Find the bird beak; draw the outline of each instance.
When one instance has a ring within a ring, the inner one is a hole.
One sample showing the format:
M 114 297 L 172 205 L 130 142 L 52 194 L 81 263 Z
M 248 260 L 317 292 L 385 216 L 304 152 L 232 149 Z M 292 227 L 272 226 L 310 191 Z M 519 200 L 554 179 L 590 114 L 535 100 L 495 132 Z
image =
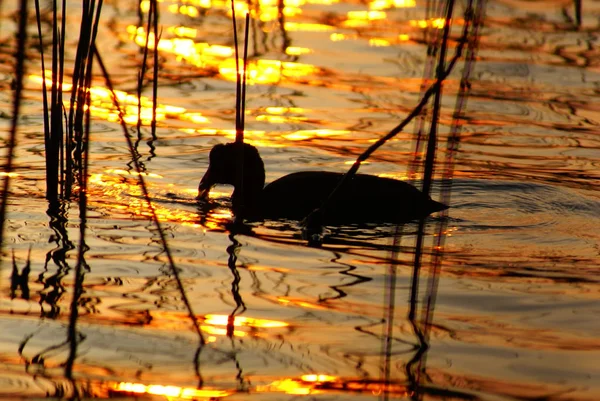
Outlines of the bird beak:
M 203 200 L 207 199 L 209 194 L 212 187 L 215 183 L 213 178 L 212 175 L 210 167 L 209 167 L 202 179 L 201 179 L 198 190 L 198 195 L 197 199 Z

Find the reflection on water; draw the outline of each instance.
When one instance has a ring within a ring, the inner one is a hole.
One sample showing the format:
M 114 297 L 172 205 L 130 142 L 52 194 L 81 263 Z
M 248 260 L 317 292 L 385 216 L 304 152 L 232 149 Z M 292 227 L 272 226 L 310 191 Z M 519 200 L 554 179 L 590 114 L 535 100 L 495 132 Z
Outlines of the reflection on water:
M 79 234 L 78 205 L 46 202 L 41 90 L 43 75 L 34 41 L 30 46 L 26 90 L 9 201 L 0 283 L 0 397 L 35 399 L 59 395 L 133 399 L 143 394 L 183 399 L 311 397 L 333 399 L 513 400 L 522 399 L 591 401 L 600 398 L 598 295 L 600 224 L 597 85 L 600 81 L 597 59 L 599 6 L 586 1 L 578 24 L 574 2 L 488 1 L 457 153 L 447 229 L 437 234 L 438 215 L 425 224 L 422 282 L 415 284 L 411 273 L 419 224 L 406 224 L 399 244 L 393 245 L 394 226 L 327 227 L 329 238 L 322 249 L 306 248 L 295 221 L 269 221 L 242 228 L 231 225 L 230 189 L 215 190 L 216 206 L 208 211 L 196 202 L 197 184 L 208 164 L 208 151 L 216 144 L 234 140 L 235 71 L 230 2 L 218 0 L 161 1 L 160 6 L 158 130 L 155 138 L 147 131 L 154 111 L 150 87 L 145 80 L 141 99 L 135 94 L 144 47 L 154 48 L 156 37 L 138 18 L 150 10 L 150 2 L 105 1 L 97 45 L 112 75 L 123 116 L 113 105 L 112 94 L 98 76 L 90 92 L 92 121 L 84 282 L 78 297 L 78 332 L 67 341 Z M 291 172 L 305 170 L 345 171 L 362 151 L 401 121 L 418 101 L 427 64 L 427 36 L 446 27 L 446 20 L 427 8 L 428 1 L 267 1 L 235 3 L 237 16 L 251 13 L 245 141 L 260 147 L 269 181 Z M 404 179 L 420 179 L 407 166 L 414 159 L 412 125 L 362 164 L 361 172 Z M 192 305 L 206 344 L 200 350 L 175 277 L 170 269 L 138 181 L 141 174 L 148 184 L 153 210 L 162 223 L 186 295 Z M 420 312 L 414 326 L 408 318 L 410 292 L 417 293 L 419 312 L 431 285 L 437 285 L 437 300 L 426 358 L 417 359 Z M 458 67 L 445 83 L 440 115 L 440 134 L 444 139 L 449 133 L 462 71 Z M 81 4 L 67 1 L 66 65 L 73 65 Z M 4 2 L 0 32 L 6 61 L 12 57 L 15 5 Z M 135 149 L 144 168 L 137 174 L 117 122 L 123 118 L 131 129 L 141 121 Z M 2 62 L 2 109 L 11 110 L 12 67 Z M 459 3 L 451 24 L 450 55 L 458 44 L 466 1 Z M 437 284 L 428 274 L 440 235 L 444 237 L 443 263 Z M 72 381 L 65 374 L 74 338 L 77 342 Z M 42 21 L 44 47 L 49 43 L 51 14 L 46 13 Z M 439 170 L 434 183 L 434 197 L 443 189 Z M 422 386 L 416 393 L 412 376 L 421 374 Z M 9 118 L 3 115 L 1 129 L 6 135 Z M 439 145 L 440 158 L 446 157 L 444 140 Z M 70 92 L 70 75 L 61 88 Z

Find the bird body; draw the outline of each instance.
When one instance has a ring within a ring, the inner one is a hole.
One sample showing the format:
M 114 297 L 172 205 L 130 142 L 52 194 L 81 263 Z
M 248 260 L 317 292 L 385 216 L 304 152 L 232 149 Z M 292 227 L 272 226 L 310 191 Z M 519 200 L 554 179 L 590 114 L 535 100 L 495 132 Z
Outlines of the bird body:
M 234 212 L 241 212 L 245 218 L 250 220 L 279 219 L 302 220 L 315 210 L 325 205 L 321 211 L 326 224 L 340 224 L 388 222 L 404 222 L 428 216 L 430 214 L 447 208 L 447 206 L 435 201 L 409 184 L 398 180 L 363 174 L 357 174 L 347 181 L 333 199 L 327 199 L 345 175 L 341 173 L 322 171 L 308 171 L 293 173 L 280 178 L 264 186 L 265 177 L 264 166 L 257 149 L 253 145 L 238 143 L 232 143 L 223 145 L 217 145 L 211 150 L 209 167 L 199 185 L 199 199 L 206 198 L 211 187 L 216 184 L 229 184 L 234 186 L 232 201 Z M 243 163 L 238 162 L 243 157 Z

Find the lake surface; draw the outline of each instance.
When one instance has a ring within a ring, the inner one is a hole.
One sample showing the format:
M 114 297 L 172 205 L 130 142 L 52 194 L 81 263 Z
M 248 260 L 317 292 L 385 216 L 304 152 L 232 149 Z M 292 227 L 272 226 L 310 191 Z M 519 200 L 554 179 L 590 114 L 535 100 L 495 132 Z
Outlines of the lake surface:
M 223 206 L 206 215 L 194 200 L 213 145 L 231 141 L 235 134 L 235 66 L 229 2 L 160 2 L 159 97 L 158 127 L 153 140 L 146 116 L 137 145 L 148 191 L 179 274 L 176 279 L 142 193 L 126 141 L 99 69 L 94 80 L 86 235 L 85 269 L 74 335 L 68 337 L 81 226 L 77 202 L 67 203 L 60 214 L 47 213 L 40 58 L 32 6 L 25 87 L 5 229 L 0 280 L 0 399 L 38 399 L 47 397 L 132 398 L 136 393 L 164 393 L 183 398 L 365 400 L 394 398 L 422 400 L 600 400 L 600 172 L 600 65 L 599 34 L 600 2 L 585 1 L 579 30 L 572 1 L 488 1 L 461 125 L 460 145 L 451 162 L 454 178 L 451 188 L 438 183 L 447 171 L 446 150 L 464 60 L 460 60 L 444 85 L 433 199 L 452 194 L 447 219 L 435 214 L 424 223 L 421 280 L 412 280 L 418 224 L 368 226 L 329 227 L 322 248 L 307 247 L 297 222 L 252 223 L 252 233 L 231 235 L 226 224 L 231 215 L 225 200 L 232 188 L 217 187 L 212 194 Z M 429 67 L 425 27 L 443 27 L 425 1 L 366 2 L 323 0 L 289 0 L 280 19 L 276 2 L 254 3 L 249 45 L 250 75 L 247 91 L 246 140 L 259 148 L 270 180 L 300 170 L 345 171 L 370 144 L 399 124 L 420 100 L 424 71 Z M 104 1 L 97 45 L 117 89 L 135 96 L 146 35 L 139 22 L 137 1 Z M 362 165 L 360 172 L 419 181 L 421 169 L 413 170 L 416 128 L 412 123 Z M 3 2 L 0 32 L 2 42 L 0 126 L 4 156 L 10 126 L 16 5 Z M 81 11 L 80 1 L 68 0 L 65 64 L 73 68 Z M 452 57 L 463 26 L 464 2 L 456 4 L 448 58 Z M 30 259 L 26 295 L 23 285 L 11 294 L 13 263 L 21 273 Z M 410 293 L 416 294 L 417 319 L 408 318 Z M 49 11 L 44 11 L 44 41 L 51 44 Z M 440 271 L 431 279 L 432 254 L 441 257 Z M 435 304 L 435 313 L 425 313 L 428 295 Z M 135 112 L 127 114 L 129 129 L 135 129 Z M 152 84 L 147 82 L 142 95 L 152 98 Z M 425 354 L 419 334 L 430 340 Z M 238 17 L 249 8 L 239 2 Z

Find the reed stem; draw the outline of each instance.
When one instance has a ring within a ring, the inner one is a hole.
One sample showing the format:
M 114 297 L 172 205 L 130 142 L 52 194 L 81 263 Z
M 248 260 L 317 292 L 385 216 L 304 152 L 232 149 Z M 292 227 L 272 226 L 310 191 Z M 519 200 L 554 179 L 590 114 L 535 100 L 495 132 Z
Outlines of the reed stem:
M 5 174 L 3 178 L 0 208 L 0 256 L 1 254 L 4 237 L 4 227 L 6 219 L 7 206 L 11 177 L 13 171 L 14 155 L 17 142 L 17 138 L 18 122 L 20 114 L 22 89 L 25 72 L 25 51 L 27 39 L 27 21 L 28 17 L 27 0 L 21 0 L 20 3 L 16 50 L 14 55 L 15 59 L 15 74 L 13 104 L 10 133 L 8 137 L 6 163 L 3 168 Z

